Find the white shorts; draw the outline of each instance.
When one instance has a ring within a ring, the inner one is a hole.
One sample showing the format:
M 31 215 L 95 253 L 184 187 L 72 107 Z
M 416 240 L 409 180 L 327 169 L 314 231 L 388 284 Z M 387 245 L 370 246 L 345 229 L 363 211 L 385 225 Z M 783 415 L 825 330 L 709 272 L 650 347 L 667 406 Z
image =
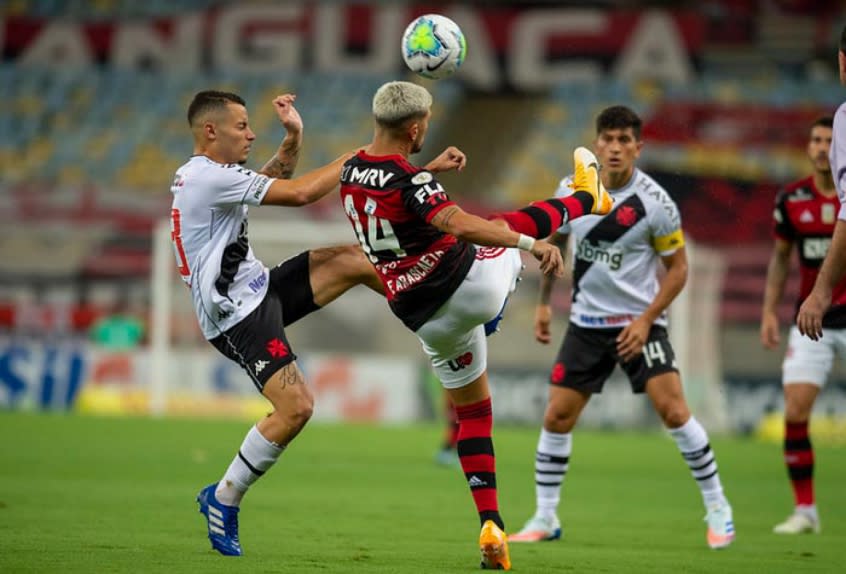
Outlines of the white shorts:
M 522 261 L 518 250 L 514 248 L 477 247 L 476 259 L 464 280 L 456 291 L 416 333 L 443 387 L 450 389 L 463 387 L 477 379 L 485 371 L 487 351 L 484 324 L 496 317 L 502 309 L 509 294 L 514 291 L 522 266 Z
M 846 329 L 825 329 L 823 336 L 820 340 L 814 341 L 800 334 L 797 327 L 793 326 L 790 330 L 788 345 L 782 367 L 782 381 L 784 385 L 795 383 L 811 383 L 820 386 L 824 385 L 832 368 L 835 354 L 839 355 L 842 360 L 846 355 Z

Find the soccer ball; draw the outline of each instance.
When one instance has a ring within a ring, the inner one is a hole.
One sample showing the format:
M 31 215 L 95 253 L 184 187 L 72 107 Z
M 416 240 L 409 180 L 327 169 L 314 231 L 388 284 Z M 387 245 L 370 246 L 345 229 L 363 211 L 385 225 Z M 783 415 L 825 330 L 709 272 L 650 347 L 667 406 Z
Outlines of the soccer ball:
M 442 79 L 454 73 L 465 59 L 467 47 L 465 37 L 457 24 L 448 18 L 437 14 L 428 14 L 419 17 L 409 24 L 402 37 L 402 55 L 407 66 L 415 73 L 429 79 Z

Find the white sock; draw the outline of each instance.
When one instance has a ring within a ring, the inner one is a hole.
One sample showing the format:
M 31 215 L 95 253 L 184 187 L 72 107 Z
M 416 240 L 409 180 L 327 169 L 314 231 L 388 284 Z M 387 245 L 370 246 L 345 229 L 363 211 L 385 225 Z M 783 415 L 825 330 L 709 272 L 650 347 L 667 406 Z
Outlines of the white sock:
M 237 454 L 219 483 L 214 496 L 223 504 L 229 506 L 239 506 L 242 499 L 248 488 L 274 464 L 285 448 L 268 441 L 254 425 L 247 434 Z
M 700 423 L 692 416 L 683 426 L 668 430 L 675 441 L 695 480 L 701 492 L 706 509 L 726 503 L 718 471 L 714 453 L 711 449 L 707 433 Z
M 535 467 L 536 495 L 537 514 L 547 518 L 557 518 L 557 510 L 560 500 L 560 488 L 569 465 L 569 459 L 572 448 L 572 433 L 554 433 L 542 428 L 537 447 Z
M 795 508 L 795 512 L 803 515 L 817 522 L 819 519 L 817 508 L 815 504 L 811 505 L 797 505 Z

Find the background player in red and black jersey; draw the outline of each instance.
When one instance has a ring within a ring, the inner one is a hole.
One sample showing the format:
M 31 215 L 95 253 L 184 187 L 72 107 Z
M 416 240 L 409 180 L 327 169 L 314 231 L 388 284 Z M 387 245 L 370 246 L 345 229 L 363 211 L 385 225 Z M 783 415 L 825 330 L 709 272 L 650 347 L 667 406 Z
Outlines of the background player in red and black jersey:
M 788 185 L 777 197 L 774 213 L 774 246 L 768 269 L 760 332 L 761 342 L 768 349 L 776 348 L 780 342 L 777 308 L 782 297 L 789 269 L 791 254 L 795 245 L 798 253 L 801 277 L 797 311 L 812 289 L 822 262 L 830 244 L 840 206 L 830 168 L 828 155 L 832 140 L 832 118 L 824 117 L 815 121 L 811 128 L 807 150 L 814 174 Z M 835 354 L 846 352 L 846 279 L 834 287 L 831 306 L 822 318 L 826 337 L 817 341 L 803 337 L 796 326 L 791 327 L 787 350 L 782 367 L 785 409 L 784 457 L 795 498 L 795 511 L 783 522 L 775 526 L 774 532 L 784 534 L 819 532 L 820 524 L 815 502 L 813 483 L 814 456 L 809 433 L 809 421 L 814 403 L 830 372 Z
M 492 429 L 492 409 L 487 378 L 485 324 L 498 320 L 508 294 L 514 290 L 522 264 L 516 246 L 532 253 L 545 273 L 562 274 L 564 263 L 557 247 L 533 239 L 547 236 L 562 223 L 586 213 L 608 213 L 613 202 L 599 182 L 596 159 L 586 149 L 588 161 L 577 160 L 573 196 L 537 202 L 520 211 L 499 214 L 493 222 L 465 212 L 453 202 L 431 172 L 464 168 L 466 158 L 457 148 L 450 148 L 422 170 L 408 161 L 409 156 L 422 150 L 431 114 L 432 97 L 426 89 L 408 82 L 389 82 L 378 89 L 373 100 L 375 127 L 373 142 L 345 163 L 341 176 L 341 196 L 346 213 L 363 248 L 382 280 L 391 310 L 419 338 L 432 366 L 455 406 L 459 425 L 457 451 L 482 524 L 480 539 L 483 568 L 511 569 L 504 526 L 498 507 Z

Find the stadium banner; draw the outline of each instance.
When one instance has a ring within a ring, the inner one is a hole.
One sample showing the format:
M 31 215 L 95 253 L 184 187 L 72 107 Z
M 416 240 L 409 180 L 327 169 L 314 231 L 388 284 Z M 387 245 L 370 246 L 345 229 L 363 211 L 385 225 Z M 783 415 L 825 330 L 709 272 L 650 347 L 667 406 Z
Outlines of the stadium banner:
M 104 350 L 84 341 L 67 340 L 55 341 L 0 339 L 0 408 L 22 410 L 74 411 L 101 414 L 148 414 L 150 409 L 150 358 L 147 349 L 118 352 Z M 430 410 L 421 391 L 420 370 L 418 361 L 383 356 L 304 354 L 297 359 L 315 397 L 314 421 L 399 423 L 420 420 Z M 270 405 L 257 391 L 240 368 L 229 360 L 212 352 L 196 350 L 177 351 L 173 352 L 172 371 L 168 374 L 167 415 L 259 418 L 269 411 Z
M 263 74 L 304 70 L 329 73 L 390 75 L 404 69 L 399 46 L 403 30 L 414 17 L 433 11 L 430 3 L 347 2 L 326 0 L 319 2 L 251 3 L 244 1 L 202 11 L 187 11 L 179 15 L 145 20 L 79 20 L 8 16 L 0 22 L 0 43 L 4 59 L 20 66 L 48 66 L 60 68 L 99 65 L 148 72 L 242 71 Z M 457 22 L 467 38 L 468 57 L 456 79 L 479 91 L 513 90 L 526 91 L 542 90 L 565 80 L 597 84 L 612 77 L 626 81 L 650 79 L 682 84 L 692 79 L 703 47 L 707 23 L 703 15 L 691 10 L 616 10 L 530 5 L 514 2 L 488 6 L 452 4 L 437 10 Z
M 760 439 L 780 444 L 784 437 L 784 410 L 783 387 L 779 378 L 775 378 L 740 374 L 736 375 L 730 374 L 726 375 L 724 388 L 727 396 L 728 417 L 734 430 L 743 434 L 751 434 Z M 812 435 L 815 443 L 826 444 L 846 445 L 846 379 L 832 379 L 827 382 L 815 401 L 811 419 Z

